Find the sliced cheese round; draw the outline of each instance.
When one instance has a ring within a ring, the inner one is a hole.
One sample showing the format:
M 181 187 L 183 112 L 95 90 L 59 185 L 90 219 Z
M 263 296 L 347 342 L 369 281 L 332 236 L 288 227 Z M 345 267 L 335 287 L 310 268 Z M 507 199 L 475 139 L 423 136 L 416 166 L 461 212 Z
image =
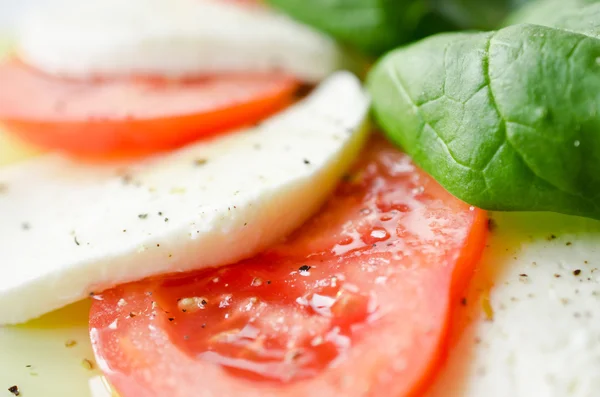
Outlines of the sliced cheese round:
M 593 397 L 598 395 L 600 388 L 600 252 L 600 222 L 582 218 L 546 213 L 493 213 L 495 227 L 478 271 L 464 297 L 463 304 L 457 310 L 449 357 L 443 370 L 426 397 L 530 397 L 534 396 L 555 397 Z
M 250 6 L 215 0 L 128 0 L 78 1 L 52 3 L 52 8 L 40 7 L 25 19 L 20 29 L 18 47 L 20 57 L 26 62 L 48 73 L 80 78 L 92 75 L 155 74 L 176 77 L 209 73 L 238 72 L 263 72 L 282 71 L 312 82 L 319 81 L 334 71 L 344 67 L 344 56 L 333 40 L 276 12 L 260 6 Z
M 0 324 L 22 322 L 112 286 L 158 274 L 185 271 L 229 264 L 253 255 L 280 239 L 300 225 L 319 208 L 358 153 L 366 138 L 369 101 L 357 78 L 346 72 L 339 72 L 325 82 L 306 99 L 260 125 L 211 140 L 203 141 L 178 151 L 147 159 L 120 163 L 79 163 L 59 155 L 49 155 L 0 169 Z

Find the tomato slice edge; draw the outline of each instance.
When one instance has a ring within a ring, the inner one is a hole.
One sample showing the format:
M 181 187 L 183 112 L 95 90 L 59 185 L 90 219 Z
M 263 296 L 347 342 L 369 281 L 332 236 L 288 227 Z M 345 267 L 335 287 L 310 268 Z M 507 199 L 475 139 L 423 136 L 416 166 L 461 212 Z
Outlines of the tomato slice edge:
M 143 154 L 175 148 L 200 138 L 225 132 L 234 128 L 253 124 L 284 108 L 293 101 L 299 82 L 290 76 L 257 74 L 222 76 L 210 76 L 202 79 L 180 82 L 146 79 L 123 79 L 84 82 L 63 80 L 44 75 L 14 60 L 0 64 L 0 84 L 4 88 L 0 93 L 0 122 L 12 133 L 28 142 L 41 147 L 71 153 L 76 155 L 97 157 L 125 154 Z

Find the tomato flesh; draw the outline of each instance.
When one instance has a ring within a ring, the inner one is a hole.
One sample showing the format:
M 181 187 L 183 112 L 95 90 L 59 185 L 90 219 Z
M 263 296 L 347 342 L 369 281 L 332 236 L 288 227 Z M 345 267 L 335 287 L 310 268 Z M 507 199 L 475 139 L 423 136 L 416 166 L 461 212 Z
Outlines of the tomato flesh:
M 0 123 L 25 140 L 39 146 L 85 156 L 98 156 L 153 152 L 177 147 L 204 136 L 216 134 L 232 128 L 254 123 L 288 105 L 292 101 L 298 82 L 289 76 L 258 74 L 217 75 L 194 79 L 173 81 L 157 78 L 136 78 L 81 81 L 65 80 L 45 75 L 12 59 L 0 65 Z
M 407 157 L 376 137 L 352 173 L 344 180 L 321 212 L 281 244 L 256 257 L 234 265 L 192 273 L 158 278 L 121 286 L 100 295 L 93 305 L 90 317 L 91 336 L 95 352 L 108 377 L 123 397 L 169 396 L 399 396 L 418 395 L 439 365 L 445 349 L 450 310 L 459 300 L 461 291 L 473 271 L 485 243 L 486 214 L 453 198 L 430 178 L 415 168 Z

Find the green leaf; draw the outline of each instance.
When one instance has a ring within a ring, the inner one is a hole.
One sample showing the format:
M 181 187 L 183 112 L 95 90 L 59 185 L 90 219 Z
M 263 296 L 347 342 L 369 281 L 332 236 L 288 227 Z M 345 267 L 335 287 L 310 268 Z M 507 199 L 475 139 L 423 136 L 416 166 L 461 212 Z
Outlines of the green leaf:
M 414 160 L 451 193 L 469 203 L 488 210 L 517 211 L 551 211 L 600 219 L 600 3 L 568 11 L 553 21 L 555 28 L 528 24 L 510 26 L 495 32 L 446 34 L 435 36 L 392 52 L 382 59 L 370 73 L 368 83 L 373 100 L 374 114 L 388 136 L 413 156 Z
M 294 18 L 329 34 L 342 42 L 356 47 L 371 54 L 380 54 L 412 39 L 416 32 L 426 31 L 425 35 L 431 32 L 433 21 L 424 29 L 421 22 L 431 16 L 431 10 L 426 0 L 267 0 L 270 4 L 288 14 Z M 438 19 L 434 22 L 437 24 L 436 31 L 449 28 L 446 22 Z
M 499 28 L 505 19 L 510 13 L 529 1 L 530 0 L 489 0 L 485 1 L 477 0 L 431 0 L 434 9 L 442 15 L 462 29 L 468 29 L 489 30 Z
M 518 9 L 504 21 L 503 26 L 507 26 L 515 24 L 528 23 L 554 27 L 558 20 L 564 17 L 564 10 L 569 10 L 570 13 L 587 5 L 600 2 L 599 0 L 535 0 Z

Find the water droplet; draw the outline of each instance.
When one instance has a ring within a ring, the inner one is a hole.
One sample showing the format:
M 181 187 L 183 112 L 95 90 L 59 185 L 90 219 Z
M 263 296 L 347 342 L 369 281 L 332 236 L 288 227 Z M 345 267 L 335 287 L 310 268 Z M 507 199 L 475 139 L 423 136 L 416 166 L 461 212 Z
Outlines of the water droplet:
M 577 147 L 581 146 L 580 145 L 580 141 L 579 140 L 575 140 L 574 142 L 574 146 Z
M 257 277 L 253 278 L 253 279 L 251 283 L 251 286 L 257 287 L 255 286 L 261 286 L 263 283 L 262 279 Z

